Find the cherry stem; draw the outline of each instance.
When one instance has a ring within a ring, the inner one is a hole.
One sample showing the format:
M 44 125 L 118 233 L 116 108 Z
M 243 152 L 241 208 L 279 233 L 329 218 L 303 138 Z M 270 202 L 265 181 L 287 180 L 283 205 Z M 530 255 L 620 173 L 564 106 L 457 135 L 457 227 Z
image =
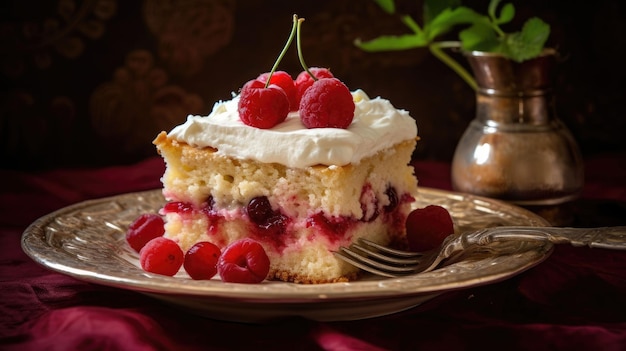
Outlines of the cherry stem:
M 315 76 L 309 69 L 304 60 L 303 53 L 302 55 L 301 40 L 301 25 L 304 20 L 303 18 L 298 20 L 297 31 L 297 47 L 298 57 L 301 65 L 306 72 L 311 76 L 314 81 L 315 81 L 319 80 Z
M 286 43 L 277 59 L 274 64 L 272 68 L 265 84 L 265 89 L 269 86 L 271 78 L 273 74 L 276 70 L 287 51 L 293 41 L 294 37 L 296 34 L 299 22 L 298 18 L 295 13 L 293 16 L 293 23 L 291 32 L 289 37 Z

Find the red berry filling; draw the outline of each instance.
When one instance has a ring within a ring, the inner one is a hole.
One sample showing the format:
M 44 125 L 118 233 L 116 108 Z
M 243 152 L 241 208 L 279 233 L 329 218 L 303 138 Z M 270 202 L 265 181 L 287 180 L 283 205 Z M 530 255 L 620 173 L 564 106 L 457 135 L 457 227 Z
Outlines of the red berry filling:
M 258 80 L 253 80 L 246 83 L 242 88 L 238 105 L 238 109 L 241 121 L 245 124 L 254 127 L 264 129 L 268 129 L 285 120 L 290 110 L 289 101 L 287 96 L 283 89 L 276 85 L 271 84 L 266 88 L 264 83 Z
M 168 276 L 172 276 L 176 274 L 182 265 L 184 260 L 184 256 L 183 252 L 177 243 L 169 239 L 162 237 L 157 237 L 148 242 L 140 251 L 140 263 L 142 268 L 149 272 Z
M 210 242 L 199 242 L 195 244 L 185 253 L 183 267 L 192 279 L 197 280 L 205 280 L 210 279 L 217 274 L 217 264 L 222 251 L 214 244 Z
M 407 237 L 410 249 L 416 251 L 425 251 L 439 246 L 447 235 L 454 234 L 454 227 L 452 219 L 448 211 L 441 206 L 435 205 L 430 205 L 423 208 L 413 210 L 409 215 L 406 222 Z
M 269 241 L 278 250 L 285 246 L 284 236 L 289 219 L 278 210 L 273 209 L 267 197 L 263 196 L 252 198 L 245 208 L 245 212 L 252 223 L 256 225 L 251 234 L 265 241 Z
M 335 242 L 344 237 L 345 233 L 350 229 L 350 227 L 356 224 L 356 220 L 345 217 L 327 217 L 321 212 L 307 218 L 307 228 L 311 227 L 315 227 L 322 233 L 326 235 L 331 242 Z
M 145 213 L 138 217 L 129 227 L 126 233 L 126 239 L 128 243 L 134 250 L 138 252 L 151 240 L 157 237 L 163 236 L 164 232 L 164 221 L 160 215 Z
M 258 242 L 251 239 L 241 239 L 230 244 L 223 252 L 219 259 L 217 268 L 222 280 L 226 282 L 241 283 L 258 283 L 266 279 L 270 266 L 270 261 L 262 245 Z
M 163 213 L 192 213 L 194 209 L 192 205 L 190 203 L 184 202 L 173 201 L 165 204 L 163 208 Z
M 355 105 L 351 93 L 345 84 L 335 78 L 324 78 L 315 82 L 311 87 L 307 89 L 303 96 L 299 106 L 302 123 L 308 128 L 347 128 L 351 123 L 354 117 Z
M 245 211 L 251 221 L 256 224 L 264 227 L 267 223 L 271 222 L 271 218 L 275 216 L 276 212 L 272 208 L 270 202 L 266 196 L 254 197 L 256 198 L 251 199 L 245 209 Z

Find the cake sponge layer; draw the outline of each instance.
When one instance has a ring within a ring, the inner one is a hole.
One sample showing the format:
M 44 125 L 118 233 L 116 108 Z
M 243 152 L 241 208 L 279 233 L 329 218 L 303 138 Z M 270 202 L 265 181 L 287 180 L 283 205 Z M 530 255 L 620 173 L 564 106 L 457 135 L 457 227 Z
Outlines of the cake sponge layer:
M 221 155 L 216 148 L 206 148 L 198 149 L 170 138 L 163 132 L 154 141 L 168 166 L 162 180 L 164 185 L 164 194 L 168 200 L 190 202 L 198 207 L 211 196 L 217 208 L 233 209 L 244 206 L 254 197 L 267 196 L 274 207 L 280 208 L 290 217 L 306 217 L 312 212 L 322 211 L 328 216 L 345 216 L 361 218 L 365 215 L 361 202 L 363 185 L 369 182 L 373 196 L 381 201 L 380 205 L 384 206 L 389 204 L 389 199 L 385 193 L 389 186 L 393 186 L 397 194 L 415 194 L 417 185 L 412 168 L 408 164 L 415 146 L 415 140 L 409 140 L 361 161 L 359 165 L 333 166 L 322 165 L 303 168 L 290 168 L 274 163 L 269 164 L 248 160 L 241 160 Z

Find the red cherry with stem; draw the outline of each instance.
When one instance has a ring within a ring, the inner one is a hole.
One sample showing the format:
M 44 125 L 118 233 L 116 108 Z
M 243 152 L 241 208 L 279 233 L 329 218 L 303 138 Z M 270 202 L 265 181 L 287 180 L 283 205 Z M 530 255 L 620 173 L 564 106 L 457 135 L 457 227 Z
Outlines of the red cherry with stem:
M 267 81 L 268 77 L 270 77 L 269 83 L 276 85 L 283 89 L 288 99 L 290 107 L 290 111 L 294 111 L 298 110 L 297 93 L 293 78 L 287 72 L 283 71 L 276 71 L 272 73 L 268 72 L 262 74 L 256 79 L 264 83 L 268 82 Z
M 156 214 L 146 213 L 138 217 L 129 227 L 125 237 L 128 243 L 134 250 L 138 252 L 151 240 L 157 237 L 163 236 L 165 230 L 164 227 L 164 221 L 162 217 Z
M 195 244 L 185 253 L 183 267 L 192 279 L 197 280 L 208 280 L 217 274 L 217 265 L 221 252 L 219 248 L 211 242 L 203 241 Z
M 334 76 L 329 69 L 325 68 L 315 67 L 310 67 L 308 73 L 306 70 L 301 72 L 297 77 L 295 81 L 296 95 L 296 99 L 298 106 L 306 90 L 317 80 L 324 78 L 334 78 Z M 315 78 L 315 80 L 311 75 L 312 73 Z
M 254 127 L 264 129 L 268 129 L 285 120 L 289 112 L 289 101 L 283 89 L 275 85 L 270 85 L 266 88 L 264 83 L 258 80 L 251 80 L 245 84 L 241 91 L 238 106 L 240 118 L 244 124 Z
M 270 266 L 270 261 L 262 245 L 253 239 L 245 238 L 234 242 L 227 246 L 220 257 L 218 263 L 218 271 L 222 280 L 226 282 L 241 283 L 259 283 L 267 278 Z
M 311 87 L 307 89 L 300 103 L 300 116 L 303 124 L 308 128 L 324 128 L 328 127 L 345 129 L 350 125 L 354 117 L 355 106 L 352 95 L 346 85 L 335 78 L 323 78 L 313 83 Z
M 290 35 L 281 52 L 270 72 L 264 82 L 258 79 L 249 82 L 245 84 L 241 91 L 238 109 L 242 122 L 251 126 L 264 129 L 268 129 L 285 120 L 286 117 L 290 110 L 290 98 L 285 90 L 277 85 L 271 84 L 274 79 L 272 76 L 293 40 L 296 34 L 299 21 L 296 15 L 294 15 L 292 29 Z M 283 81 L 282 74 L 278 74 L 277 81 Z M 279 91 L 283 94 L 281 95 L 275 91 Z
M 454 227 L 452 219 L 448 210 L 441 206 L 435 205 L 430 205 L 423 208 L 413 210 L 407 218 L 406 223 L 407 238 L 410 249 L 414 251 L 423 251 L 432 249 L 438 247 L 447 236 L 454 233 Z
M 158 237 L 149 241 L 140 251 L 140 263 L 142 268 L 149 272 L 168 276 L 172 276 L 176 274 L 182 265 L 184 260 L 184 255 L 182 249 L 173 240 L 162 237 Z

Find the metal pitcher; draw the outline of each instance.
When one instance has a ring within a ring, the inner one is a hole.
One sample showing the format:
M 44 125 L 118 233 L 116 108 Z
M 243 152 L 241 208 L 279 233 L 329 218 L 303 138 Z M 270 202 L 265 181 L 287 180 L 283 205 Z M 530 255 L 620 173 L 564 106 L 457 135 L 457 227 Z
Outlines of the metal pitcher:
M 576 142 L 567 128 L 556 116 L 553 95 L 554 73 L 557 63 L 557 52 L 547 48 L 539 57 L 519 63 L 498 54 L 479 52 L 465 52 L 479 88 L 476 94 L 476 114 L 457 145 L 452 163 L 452 183 L 455 190 L 504 200 L 524 206 L 538 206 L 559 204 L 575 199 L 580 192 L 584 181 L 582 156 Z

